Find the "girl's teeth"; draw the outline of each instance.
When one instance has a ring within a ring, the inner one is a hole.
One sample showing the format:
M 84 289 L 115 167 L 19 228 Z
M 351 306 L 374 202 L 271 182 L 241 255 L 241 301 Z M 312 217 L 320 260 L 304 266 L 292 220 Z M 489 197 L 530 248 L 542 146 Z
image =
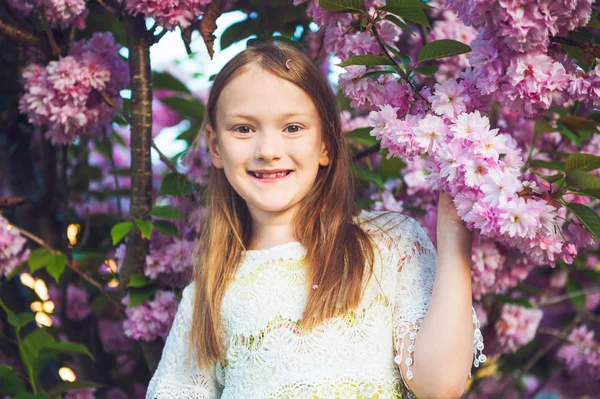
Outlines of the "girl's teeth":
M 281 173 L 268 174 L 256 173 L 257 177 L 262 178 L 271 178 L 282 177 L 286 175 L 288 173 L 286 172 L 279 172 Z

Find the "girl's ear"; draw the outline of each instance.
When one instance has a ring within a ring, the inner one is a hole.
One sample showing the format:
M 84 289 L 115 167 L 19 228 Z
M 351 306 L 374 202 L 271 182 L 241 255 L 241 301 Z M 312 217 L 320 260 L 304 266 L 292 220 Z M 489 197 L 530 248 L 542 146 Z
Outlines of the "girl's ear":
M 216 134 L 210 124 L 206 124 L 206 140 L 211 160 L 215 168 L 219 169 L 223 169 L 223 162 L 221 157 L 220 152 L 219 146 Z
M 319 165 L 322 166 L 327 166 L 329 163 L 329 157 L 327 149 L 325 145 L 325 141 L 322 142 L 321 150 L 321 154 L 319 158 Z

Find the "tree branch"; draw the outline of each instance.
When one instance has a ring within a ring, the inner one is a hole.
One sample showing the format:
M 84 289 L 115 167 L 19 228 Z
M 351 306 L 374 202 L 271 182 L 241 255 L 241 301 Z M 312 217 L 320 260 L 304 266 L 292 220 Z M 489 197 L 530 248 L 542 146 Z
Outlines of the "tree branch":
M 20 43 L 31 46 L 43 49 L 46 49 L 46 42 L 39 37 L 30 32 L 21 29 L 1 19 L 0 20 L 0 33 Z
M 378 152 L 380 151 L 380 143 L 378 143 L 358 153 L 353 157 L 353 161 L 356 162 L 361 159 L 368 156 Z

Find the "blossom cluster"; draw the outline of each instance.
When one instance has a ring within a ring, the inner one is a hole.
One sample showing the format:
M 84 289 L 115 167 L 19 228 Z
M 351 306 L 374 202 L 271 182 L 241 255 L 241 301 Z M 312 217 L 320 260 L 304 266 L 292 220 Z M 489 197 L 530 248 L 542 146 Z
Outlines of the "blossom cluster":
M 137 340 L 152 341 L 160 336 L 164 341 L 169 334 L 178 306 L 178 302 L 174 292 L 159 290 L 154 295 L 154 299 L 149 299 L 138 305 L 129 309 L 129 297 L 124 297 L 122 303 L 127 307 L 126 312 L 127 318 L 123 323 L 124 332 L 126 336 Z
M 445 6 L 457 12 L 460 19 L 478 30 L 478 37 L 470 44 L 473 50 L 468 57 L 470 63 L 479 79 L 477 86 L 483 95 L 489 95 L 504 106 L 521 111 L 530 116 L 534 116 L 554 105 L 561 106 L 568 100 L 591 101 L 597 106 L 600 102 L 600 68 L 587 72 L 576 66 L 572 60 L 563 53 L 549 54 L 549 45 L 552 38 L 564 36 L 569 32 L 587 24 L 591 14 L 591 0 L 532 0 L 505 2 L 486 0 L 470 0 L 466 1 L 446 0 Z
M 0 215 L 0 277 L 9 275 L 16 267 L 28 258 L 30 251 L 24 247 L 26 243 L 26 239 L 20 235 L 18 231 L 9 223 L 7 219 Z
M 557 357 L 563 361 L 571 372 L 576 373 L 582 372 L 597 377 L 600 370 L 600 344 L 594 339 L 595 331 L 588 329 L 586 325 L 582 325 L 573 329 L 568 336 L 568 343 L 561 346 L 557 352 Z
M 529 309 L 513 304 L 505 304 L 502 308 L 501 314 L 495 325 L 496 338 L 500 353 L 510 353 L 515 352 L 518 348 L 527 344 L 534 338 L 538 327 L 543 315 L 542 309 Z
M 152 18 L 160 25 L 169 30 L 175 29 L 175 27 L 186 28 L 191 25 L 193 21 L 201 15 L 205 6 L 209 4 L 212 0 L 123 0 L 125 9 L 133 15 L 141 14 Z
M 29 122 L 36 126 L 48 126 L 46 136 L 54 145 L 69 145 L 80 135 L 94 136 L 100 134 L 103 128 L 107 127 L 115 114 L 115 110 L 102 99 L 101 92 L 119 106 L 122 102 L 119 92 L 126 87 L 129 77 L 127 64 L 119 55 L 120 46 L 114 42 L 112 32 L 104 33 L 96 33 L 88 40 L 81 40 L 72 44 L 67 55 L 51 62 L 46 66 L 35 63 L 29 64 L 23 71 L 25 93 L 20 100 L 19 109 L 28 116 Z
M 59 27 L 64 28 L 73 25 L 80 29 L 85 29 L 85 19 L 88 13 L 87 4 L 87 0 L 8 0 L 8 5 L 12 8 L 26 15 L 35 11 L 43 18 L 50 23 L 53 28 Z

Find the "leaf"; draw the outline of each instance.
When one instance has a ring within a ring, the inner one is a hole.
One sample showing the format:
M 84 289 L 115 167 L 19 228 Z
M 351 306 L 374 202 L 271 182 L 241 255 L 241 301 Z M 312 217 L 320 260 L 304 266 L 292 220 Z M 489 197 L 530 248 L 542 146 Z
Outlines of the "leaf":
M 575 170 L 566 173 L 566 181 L 569 186 L 574 187 L 578 189 L 600 189 L 600 179 L 594 175 L 588 172 L 580 170 Z
M 339 12 L 359 12 L 364 13 L 364 8 L 365 8 L 363 0 L 319 0 L 318 4 L 320 8 L 326 11 Z
M 163 195 L 184 196 L 188 195 L 194 192 L 194 186 L 189 182 L 185 176 L 179 173 L 172 172 L 168 174 L 164 177 L 159 190 L 159 193 Z
M 204 119 L 205 105 L 201 101 L 195 98 L 185 98 L 177 96 L 173 96 L 171 97 L 164 97 L 159 100 L 168 107 L 180 113 L 181 116 L 186 117 L 190 117 L 200 119 Z
M 39 248 L 32 250 L 27 260 L 29 266 L 32 273 L 43 267 L 49 263 L 52 256 L 51 251 L 45 248 Z
M 260 33 L 261 28 L 261 24 L 259 20 L 251 18 L 247 18 L 247 19 L 233 24 L 228 27 L 221 35 L 220 40 L 220 46 L 221 50 L 225 49 L 234 43 L 241 40 L 246 38 L 252 35 Z
M 23 271 L 27 266 L 27 262 L 22 262 L 22 263 L 12 270 L 11 272 L 6 278 L 7 281 L 10 280 L 16 276 L 21 274 Z
M 394 47 L 386 43 L 383 44 L 394 54 L 394 56 L 397 58 L 403 63 L 408 66 L 410 65 L 411 61 L 410 57 L 406 55 L 401 53 Z
M 577 116 L 570 115 L 566 115 L 557 120 L 570 130 L 574 132 L 578 132 L 580 130 L 591 132 L 598 133 L 598 126 L 597 122 L 591 119 L 586 118 Z
M 540 177 L 546 181 L 550 183 L 554 183 L 564 177 L 564 174 L 560 173 L 558 173 L 554 175 L 545 175 L 534 170 L 531 170 L 532 172 Z
M 41 349 L 55 341 L 54 337 L 45 328 L 41 328 L 31 332 L 22 340 L 22 344 L 20 350 L 21 358 L 26 368 L 30 366 L 37 369 Z
M 384 189 L 384 183 L 381 177 L 376 173 L 369 169 L 360 167 L 354 164 L 354 170 L 358 178 L 376 184 L 378 188 Z
M 153 224 L 157 231 L 166 236 L 174 237 L 178 237 L 179 233 L 178 229 L 176 225 L 168 221 L 164 220 L 157 220 L 153 222 Z
M 184 218 L 179 209 L 173 206 L 154 206 L 150 212 L 150 216 L 153 216 L 162 218 L 182 220 Z
M 142 237 L 146 239 L 150 239 L 153 228 L 152 222 L 149 220 L 145 220 L 137 218 L 136 217 L 135 222 L 141 233 Z
M 417 68 L 414 69 L 414 71 L 424 75 L 427 76 L 431 76 L 437 72 L 438 70 L 438 66 L 432 65 L 428 66 L 425 66 Z
M 590 208 L 585 205 L 577 203 L 566 203 L 566 207 L 578 218 L 587 229 L 594 237 L 598 241 L 600 241 L 600 216 L 594 210 Z
M 376 138 L 370 135 L 372 128 L 367 127 L 365 128 L 359 128 L 346 133 L 345 132 L 345 136 L 352 141 L 358 142 L 365 145 L 370 146 L 376 145 L 379 142 Z
M 501 295 L 499 294 L 494 297 L 498 302 L 506 304 L 512 304 L 520 306 L 526 308 L 530 309 L 534 307 L 533 306 L 526 298 L 523 298 L 511 297 L 507 295 Z
M 22 313 L 18 315 L 17 315 L 13 313 L 8 315 L 8 322 L 17 330 L 19 330 L 28 324 L 35 321 L 33 314 L 29 313 Z
M 138 288 L 134 288 L 130 289 L 128 294 L 130 305 L 129 303 L 129 308 L 132 308 L 140 304 L 152 296 L 156 292 L 157 286 L 154 284 L 147 286 Z
M 466 44 L 454 40 L 446 39 L 440 39 L 442 40 L 433 41 L 427 44 L 420 49 L 418 55 L 418 63 L 430 60 L 442 58 L 467 53 L 472 49 Z
M 582 153 L 573 153 L 568 156 L 565 162 L 566 171 L 579 170 L 589 171 L 600 168 L 600 157 L 592 154 Z
M 53 342 L 48 344 L 41 348 L 40 353 L 59 353 L 78 354 L 82 354 L 87 356 L 94 360 L 93 356 L 85 345 L 79 343 L 73 342 L 66 342 Z
M 113 245 L 115 245 L 123 239 L 129 232 L 133 226 L 133 222 L 122 222 L 117 224 L 111 228 L 111 234 Z
M 367 72 L 360 77 L 360 79 L 363 79 L 369 77 L 374 77 L 378 78 L 380 75 L 387 74 L 393 74 L 396 72 L 392 70 L 377 70 L 375 71 L 371 71 Z
M 425 13 L 421 9 L 414 7 L 410 7 L 390 5 L 387 5 L 381 8 L 387 12 L 400 16 L 405 20 L 406 20 L 431 28 L 429 21 Z
M 36 393 L 38 394 L 25 392 L 26 393 L 21 393 L 14 397 L 13 399 L 50 399 L 51 397 L 46 393 Z
M 550 133 L 557 132 L 557 128 L 553 127 L 547 122 L 540 120 L 535 122 L 534 129 L 535 132 L 540 134 L 545 133 Z
M 140 274 L 133 274 L 130 278 L 129 283 L 128 281 L 127 287 L 131 287 L 136 288 L 143 287 L 154 283 L 153 281 Z
M 106 386 L 103 384 L 91 381 L 79 380 L 75 380 L 77 381 L 62 383 L 51 388 L 48 392 L 53 397 L 72 390 L 88 388 L 100 388 Z
M 152 86 L 153 90 L 168 90 L 191 94 L 190 89 L 182 82 L 171 74 L 167 72 L 162 72 L 152 71 Z
M 420 0 L 387 0 L 385 5 L 399 6 L 409 8 L 426 9 L 430 9 L 435 8 Z
M 217 29 L 216 20 L 222 15 L 225 5 L 225 0 L 212 0 L 203 11 L 202 18 L 200 22 L 200 33 L 203 38 L 209 55 L 212 60 L 214 53 L 213 43 L 216 37 L 214 33 Z
M 554 170 L 565 171 L 565 166 L 564 162 L 552 161 L 536 160 L 532 160 L 529 164 L 533 167 L 549 169 Z
M 409 33 L 413 36 L 417 36 L 416 35 L 410 28 L 407 24 L 400 19 L 394 15 L 390 14 L 386 15 L 385 18 L 383 18 L 394 23 L 404 31 Z
M 10 366 L 4 365 L 0 365 L 0 393 L 5 394 L 16 394 L 27 391 L 24 383 Z
M 354 65 L 374 66 L 385 65 L 393 65 L 393 62 L 388 58 L 384 56 L 366 55 L 359 55 L 350 57 L 337 65 L 343 68 L 344 67 Z
M 58 284 L 60 277 L 64 272 L 67 260 L 64 254 L 59 253 L 52 256 L 51 260 L 46 267 L 47 272 L 54 278 Z
M 569 279 L 566 284 L 566 289 L 568 294 L 572 294 L 575 292 L 582 290 L 582 286 L 575 280 Z M 583 310 L 586 300 L 586 295 L 578 295 L 571 298 L 572 302 L 578 311 Z

